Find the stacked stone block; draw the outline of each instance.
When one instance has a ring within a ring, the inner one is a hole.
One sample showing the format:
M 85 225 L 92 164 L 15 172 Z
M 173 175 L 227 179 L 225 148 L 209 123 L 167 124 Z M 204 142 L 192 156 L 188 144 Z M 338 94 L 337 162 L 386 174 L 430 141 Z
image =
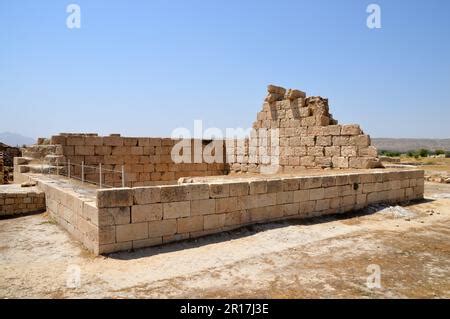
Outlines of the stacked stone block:
M 0 184 L 5 184 L 5 172 L 4 161 L 4 157 L 2 152 L 0 152 Z
M 364 172 L 322 176 L 310 176 L 286 178 L 259 179 L 235 182 L 215 183 L 201 183 L 117 189 L 99 190 L 97 196 L 99 239 L 99 254 L 150 246 L 216 233 L 255 223 L 291 218 L 301 218 L 340 213 L 362 208 L 370 204 L 383 202 L 394 203 L 423 197 L 423 171 L 417 170 L 394 171 L 380 170 L 372 173 Z
M 197 176 L 222 175 L 226 172 L 224 163 L 195 163 L 193 158 L 194 154 L 191 154 L 192 163 L 174 163 L 171 156 L 172 147 L 179 141 L 169 138 L 147 138 L 123 137 L 116 135 L 102 137 L 95 134 L 60 134 L 51 138 L 50 144 L 61 146 L 61 154 L 72 163 L 80 164 L 83 162 L 87 165 L 96 167 L 101 163 L 105 172 L 104 183 L 113 186 L 121 186 L 121 174 L 106 171 L 111 170 L 119 172 L 124 165 L 126 185 L 131 187 L 173 183 L 181 177 L 186 176 Z M 87 180 L 98 182 L 99 176 L 97 171 L 87 168 L 85 171 Z M 81 176 L 81 167 L 74 167 L 71 173 L 77 176 Z
M 346 125 L 339 125 L 330 112 L 327 99 L 320 97 L 306 97 L 305 93 L 298 90 L 287 90 L 269 84 L 268 91 L 269 93 L 264 102 L 262 111 L 258 113 L 257 118 L 252 127 L 257 130 L 279 129 L 279 148 L 278 148 L 280 172 L 288 172 L 306 168 L 337 168 L 341 169 L 356 168 L 373 168 L 382 166 L 377 157 L 377 149 L 371 145 L 370 137 L 363 132 L 359 125 L 354 124 Z M 247 140 L 244 147 L 244 156 L 236 159 L 230 165 L 231 171 L 238 172 L 259 172 L 259 167 L 265 165 L 261 158 L 251 159 L 251 141 Z M 226 150 L 232 153 L 237 151 L 236 141 Z M 269 157 L 277 154 L 270 153 Z
M 20 186 L 14 185 L 5 185 L 0 187 L 0 216 L 10 216 L 20 214 L 35 212 L 45 211 L 46 204 L 45 203 L 45 193 L 35 188 L 20 188 Z

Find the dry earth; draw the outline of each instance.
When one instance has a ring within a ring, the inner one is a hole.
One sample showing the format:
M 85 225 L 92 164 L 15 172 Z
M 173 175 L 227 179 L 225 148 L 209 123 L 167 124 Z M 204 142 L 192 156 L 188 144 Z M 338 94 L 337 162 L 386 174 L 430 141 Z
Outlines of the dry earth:
M 0 221 L 0 298 L 144 298 L 231 298 L 251 297 L 257 298 L 450 298 L 450 185 L 426 183 L 427 200 L 404 207 L 375 207 L 351 216 L 265 224 L 187 242 L 96 257 L 89 254 L 62 229 L 48 220 L 45 214 L 13 218 Z M 381 272 L 381 288 L 368 288 L 366 284 L 369 274 L 368 265 L 379 265 Z M 80 284 L 78 288 L 68 288 L 66 283 L 76 269 L 80 269 Z

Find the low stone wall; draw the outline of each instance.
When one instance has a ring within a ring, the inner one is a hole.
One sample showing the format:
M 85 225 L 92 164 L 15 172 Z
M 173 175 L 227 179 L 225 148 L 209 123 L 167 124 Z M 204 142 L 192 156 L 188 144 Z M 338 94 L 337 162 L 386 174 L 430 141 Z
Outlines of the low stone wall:
M 27 213 L 45 211 L 45 193 L 35 187 L 21 188 L 20 185 L 2 185 L 0 188 L 0 216 L 9 216 Z
M 95 254 L 98 254 L 99 240 L 98 211 L 95 204 L 95 196 L 86 196 L 76 192 L 72 189 L 68 187 L 63 187 L 57 184 L 42 178 L 38 178 L 38 187 L 44 191 L 46 196 L 46 208 L 52 219 L 68 231 L 71 235 L 85 246 L 89 250 Z
M 423 198 L 424 186 L 424 172 L 420 170 L 374 170 L 358 173 L 329 173 L 333 175 L 264 179 L 235 182 L 208 183 L 99 190 L 97 196 L 99 239 L 99 254 L 150 246 L 216 233 L 251 224 L 290 218 L 300 218 L 341 213 L 363 208 L 371 204 L 382 202 L 394 203 Z
M 120 171 L 123 164 L 126 174 L 126 186 L 131 187 L 170 183 L 176 182 L 180 177 L 191 176 L 221 175 L 225 173 L 224 159 L 219 163 L 196 163 L 193 159 L 191 163 L 174 163 L 171 156 L 172 149 L 177 141 L 170 138 L 148 138 L 140 137 L 100 136 L 93 134 L 62 134 L 51 137 L 51 145 L 59 145 L 58 155 L 62 155 L 73 163 L 81 164 L 83 160 L 86 165 L 96 166 L 102 162 L 103 170 L 113 170 Z M 121 185 L 121 174 L 106 173 L 103 182 L 107 184 L 117 186 Z M 86 172 L 86 179 L 92 181 L 98 181 L 98 174 L 90 174 Z M 210 142 L 191 139 L 192 144 L 200 142 L 200 148 L 205 147 Z M 72 175 L 81 175 L 81 167 L 73 167 Z

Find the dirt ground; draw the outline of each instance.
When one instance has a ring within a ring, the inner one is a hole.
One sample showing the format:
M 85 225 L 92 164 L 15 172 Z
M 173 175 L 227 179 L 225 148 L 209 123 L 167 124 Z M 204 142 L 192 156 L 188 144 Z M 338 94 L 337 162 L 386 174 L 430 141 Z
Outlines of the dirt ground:
M 58 226 L 50 222 L 44 214 L 0 220 L 0 298 L 248 298 L 450 298 L 450 185 L 426 183 L 426 201 L 402 207 L 375 206 L 357 214 L 304 221 L 293 221 L 259 225 L 191 241 L 97 257 L 91 255 Z M 381 287 L 367 286 L 368 278 L 378 266 Z

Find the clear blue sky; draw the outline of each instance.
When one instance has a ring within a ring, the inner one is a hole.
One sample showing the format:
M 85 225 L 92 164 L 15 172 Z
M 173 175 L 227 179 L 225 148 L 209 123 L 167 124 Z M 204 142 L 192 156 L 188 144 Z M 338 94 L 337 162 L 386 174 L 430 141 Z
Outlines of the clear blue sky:
M 192 128 L 194 119 L 202 119 L 207 127 L 250 127 L 266 94 L 266 85 L 271 83 L 304 90 L 309 95 L 321 95 L 329 98 L 331 110 L 340 123 L 359 123 L 372 137 L 417 137 L 450 138 L 450 1 L 356 1 L 272 1 L 212 1 L 201 0 L 103 1 L 99 0 L 53 1 L 0 0 L 0 131 L 12 131 L 35 137 L 61 132 L 93 132 L 143 136 L 169 136 L 174 128 L 181 126 Z M 381 6 L 382 29 L 371 30 L 366 27 L 366 6 L 374 2 Z M 67 29 L 66 24 L 66 5 L 76 2 L 81 8 L 81 29 Z

